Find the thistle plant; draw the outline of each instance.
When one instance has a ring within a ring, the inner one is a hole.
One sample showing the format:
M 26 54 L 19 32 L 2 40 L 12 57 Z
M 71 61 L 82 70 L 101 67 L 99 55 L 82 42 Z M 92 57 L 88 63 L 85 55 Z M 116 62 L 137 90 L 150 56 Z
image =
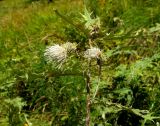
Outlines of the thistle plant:
M 67 42 L 65 43 L 60 46 L 61 45 L 57 45 L 51 46 L 46 48 L 44 55 L 49 63 L 56 63 L 60 68 L 63 64 L 63 63 L 67 61 L 68 55 L 70 53 L 76 54 L 74 52 L 76 49 L 76 44 L 71 43 Z M 90 126 L 90 116 L 91 100 L 91 88 L 90 90 L 91 86 L 91 63 L 93 59 L 95 59 L 97 60 L 101 58 L 102 51 L 98 48 L 96 47 L 92 47 L 88 49 L 83 53 L 83 57 L 88 60 L 88 68 L 86 72 L 86 78 L 85 76 L 86 82 L 86 89 L 87 93 L 86 102 L 86 126 Z M 97 87 L 96 91 L 96 93 L 98 89 Z
M 90 116 L 91 102 L 91 64 L 93 59 L 98 59 L 96 60 L 100 59 L 101 55 L 101 53 L 102 53 L 100 49 L 95 47 L 92 47 L 88 49 L 84 52 L 84 56 L 87 60 L 88 58 L 88 68 L 87 73 L 86 84 L 87 96 L 86 100 L 87 98 L 86 109 L 87 114 L 86 117 L 86 126 L 90 126 Z M 96 91 L 97 93 L 97 88 Z
M 85 7 L 84 14 L 85 15 L 81 14 L 84 19 L 85 23 L 85 27 L 89 32 L 89 36 L 88 40 L 89 38 L 88 45 L 91 47 L 84 52 L 84 57 L 88 59 L 88 66 L 86 84 L 87 96 L 86 101 L 87 99 L 86 104 L 87 104 L 86 107 L 86 126 L 90 126 L 90 119 L 91 121 L 90 117 L 91 103 L 91 65 L 92 59 L 96 59 L 98 64 L 98 62 L 101 62 L 101 53 L 102 53 L 100 49 L 96 47 L 93 47 L 92 44 L 94 41 L 94 40 L 98 34 L 99 33 L 100 25 L 100 19 L 99 17 L 95 18 L 93 18 L 91 17 L 92 13 L 89 13 L 87 9 Z M 101 70 L 101 63 L 97 65 L 99 65 L 99 73 L 98 71 L 99 76 L 99 80 L 100 80 Z M 99 84 L 97 84 L 96 93 L 95 91 L 94 98 L 95 96 L 96 95 L 98 90 Z
M 98 74 L 100 75 L 101 71 L 101 58 L 102 52 L 98 47 L 92 46 L 93 41 L 94 43 L 95 35 L 96 37 L 98 33 L 100 28 L 100 20 L 97 16 L 97 18 L 91 18 L 91 14 L 93 13 L 89 13 L 85 7 L 84 15 L 82 14 L 81 14 L 84 20 L 85 24 L 84 23 L 85 29 L 81 29 L 79 30 L 84 32 L 82 33 L 86 33 L 87 31 L 88 39 L 88 43 L 85 43 L 90 47 L 83 52 L 79 52 L 75 53 L 76 49 L 77 49 L 77 45 L 74 43 L 67 42 L 61 45 L 57 44 L 46 48 L 44 55 L 44 56 L 49 63 L 52 63 L 57 64 L 58 68 L 60 68 L 65 62 L 69 62 L 69 54 L 74 55 L 78 53 L 80 53 L 77 55 L 81 57 L 77 59 L 78 61 L 76 62 L 80 62 L 80 60 L 83 60 L 83 63 L 88 66 L 86 66 L 87 68 L 87 70 L 82 72 L 85 72 L 84 80 L 86 80 L 86 118 L 85 120 L 86 126 L 90 126 L 91 120 L 90 114 L 91 108 L 91 79 L 92 77 L 91 72 L 92 66 L 92 61 L 93 61 L 97 60 L 97 64 L 99 61 L 99 70 Z M 76 25 L 71 21 L 64 16 L 62 15 L 56 10 L 55 13 L 67 22 L 76 27 Z M 96 96 L 98 89 L 99 84 L 98 86 L 97 84 L 96 92 L 94 93 L 94 97 Z M 88 61 L 87 64 L 84 62 L 87 61 Z M 84 60 L 84 58 L 87 59 L 87 60 Z M 77 28 L 78 30 L 80 29 L 78 28 Z

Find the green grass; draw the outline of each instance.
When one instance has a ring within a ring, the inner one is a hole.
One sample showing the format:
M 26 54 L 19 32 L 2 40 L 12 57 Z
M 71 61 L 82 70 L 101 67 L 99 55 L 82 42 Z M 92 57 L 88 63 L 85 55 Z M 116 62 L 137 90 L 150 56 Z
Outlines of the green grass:
M 70 3 L 62 1 L 57 1 L 51 4 L 43 3 L 39 2 L 29 3 L 25 2 L 28 0 L 5 0 L 0 2 L 0 53 L 0 70 L 1 68 L 0 75 L 0 85 L 1 87 L 6 85 L 6 82 L 10 82 L 16 78 L 20 78 L 23 80 L 27 81 L 26 75 L 33 72 L 38 69 L 43 72 L 43 70 L 40 70 L 41 57 L 43 56 L 43 51 L 46 46 L 44 41 L 41 40 L 49 34 L 54 34 L 52 33 L 60 34 L 64 34 L 64 30 L 61 27 L 66 24 L 54 13 L 53 9 L 57 9 L 63 13 L 66 13 L 65 9 L 68 4 L 68 12 L 72 13 L 77 7 L 73 6 L 69 6 Z M 49 126 L 50 122 L 47 118 L 41 117 L 45 115 L 32 116 L 30 120 L 33 124 L 33 126 Z M 0 126 L 6 126 L 8 125 L 6 117 L 0 117 Z M 52 37 L 48 39 L 49 44 L 58 43 L 62 40 Z M 3 105 L 0 105 L 0 109 L 4 107 Z M 4 98 L 2 94 L 0 94 L 0 97 Z M 73 0 L 74 6 L 75 4 Z
M 50 126 L 51 124 L 51 123 L 49 120 L 48 122 L 44 120 L 40 117 L 36 118 L 38 119 L 30 119 L 30 123 L 31 122 L 33 126 Z M 0 118 L 0 125 L 3 126 L 8 126 L 8 122 L 6 118 Z M 34 116 L 34 118 L 35 118 L 35 117 Z

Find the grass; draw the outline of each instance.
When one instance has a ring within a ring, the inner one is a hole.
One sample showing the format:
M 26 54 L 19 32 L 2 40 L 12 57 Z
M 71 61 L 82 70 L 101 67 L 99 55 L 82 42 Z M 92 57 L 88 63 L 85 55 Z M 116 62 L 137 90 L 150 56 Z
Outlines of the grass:
M 72 1 L 72 5 L 68 0 L 64 1 L 62 0 L 56 1 L 52 4 L 48 4 L 43 2 L 32 2 L 34 3 L 25 2 L 28 0 L 5 0 L 0 2 L 0 41 L 0 70 L 1 68 L 0 75 L 0 86 L 5 85 L 7 81 L 11 81 L 17 78 L 21 78 L 27 80 L 26 75 L 33 71 L 41 61 L 41 54 L 46 46 L 45 42 L 41 40 L 49 34 L 53 34 L 54 33 L 64 35 L 64 29 L 61 28 L 67 24 L 55 14 L 53 10 L 58 9 L 62 13 L 66 13 L 66 5 L 68 7 L 67 12 L 69 12 L 67 16 L 73 15 L 73 12 L 76 11 L 78 12 L 81 8 L 81 2 Z M 30 120 L 34 126 L 49 126 L 51 122 L 46 117 L 45 119 L 45 114 L 39 115 L 35 116 L 35 115 L 31 116 Z M 48 39 L 50 45 L 58 43 L 62 40 L 52 37 Z M 6 126 L 8 125 L 6 117 L 0 117 L 0 126 Z M 3 108 L 3 105 L 0 105 L 0 108 Z M 3 97 L 0 93 L 0 97 L 4 98 Z
M 66 3 L 62 1 L 57 1 L 57 3 L 50 4 L 46 4 L 37 2 L 31 4 L 27 4 L 25 1 L 21 0 L 13 0 L 12 2 L 9 0 L 4 0 L 6 1 L 2 1 L 2 5 L 0 9 L 4 11 L 0 11 L 0 48 L 1 53 L 0 55 L 1 59 L 0 60 L 2 65 L 6 64 L 9 60 L 20 61 L 24 59 L 26 60 L 26 63 L 30 61 L 30 57 L 32 57 L 34 62 L 38 62 L 38 55 L 39 51 L 45 47 L 45 43 L 41 40 L 49 34 L 53 34 L 52 33 L 64 35 L 64 29 L 62 29 L 62 27 L 67 24 L 53 13 L 55 12 L 52 10 L 56 8 L 59 10 L 63 13 L 65 12 L 66 5 L 68 4 L 68 6 L 67 10 L 71 15 L 74 10 L 75 12 L 75 7 L 69 6 L 69 4 L 67 1 Z M 58 43 L 62 40 L 53 37 L 49 39 L 49 44 Z M 75 0 L 72 5 L 76 4 Z M 58 7 L 61 6 L 60 8 Z

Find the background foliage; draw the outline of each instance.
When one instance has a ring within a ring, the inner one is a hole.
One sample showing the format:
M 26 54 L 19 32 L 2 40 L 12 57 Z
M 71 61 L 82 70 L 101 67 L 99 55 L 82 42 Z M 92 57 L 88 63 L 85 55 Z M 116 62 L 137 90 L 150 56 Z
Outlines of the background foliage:
M 0 125 L 4 126 L 8 125 L 13 126 L 31 125 L 36 126 L 78 126 L 85 125 L 86 107 L 86 91 L 84 74 L 86 70 L 87 62 L 83 57 L 74 56 L 60 69 L 47 64 L 43 56 L 45 48 L 50 45 L 59 44 L 69 41 L 78 44 L 77 53 L 82 56 L 82 52 L 88 48 L 89 32 L 85 27 L 85 21 L 83 20 L 84 8 L 86 7 L 88 14 L 92 12 L 91 19 L 99 18 L 101 24 L 98 33 L 94 38 L 94 45 L 103 50 L 103 56 L 101 74 L 99 82 L 98 68 L 96 61 L 93 61 L 91 65 L 91 93 L 92 99 L 98 84 L 99 83 L 98 92 L 92 102 L 91 111 L 91 125 L 98 126 L 158 126 L 160 121 L 159 117 L 160 111 L 159 105 L 160 101 L 159 97 L 160 93 L 160 51 L 159 47 L 160 37 L 160 18 L 159 9 L 160 1 L 158 0 L 88 0 L 84 1 L 76 0 L 56 0 L 50 3 L 46 0 L 2 0 L 0 3 L 0 77 Z M 53 10 L 57 10 L 61 15 L 56 14 Z

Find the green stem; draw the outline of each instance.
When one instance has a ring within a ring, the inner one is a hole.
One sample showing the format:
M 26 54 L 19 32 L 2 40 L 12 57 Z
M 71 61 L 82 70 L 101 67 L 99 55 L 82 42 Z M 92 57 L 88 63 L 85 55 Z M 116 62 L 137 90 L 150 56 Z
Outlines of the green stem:
M 60 13 L 59 14 L 58 10 L 54 10 L 56 14 L 60 17 L 65 21 L 73 26 L 78 30 L 81 32 L 82 32 L 87 35 L 88 34 L 84 28 L 76 25 L 70 20 L 66 17 Z
M 93 96 L 92 101 L 93 102 L 98 92 L 99 87 L 101 78 L 101 70 L 102 64 L 101 63 L 101 59 L 97 59 L 97 62 L 99 66 L 98 75 L 98 80 L 96 90 Z
M 88 70 L 86 80 L 86 88 L 87 92 L 86 103 L 86 126 L 90 126 L 90 114 L 91 104 L 90 95 L 91 81 L 90 82 L 91 76 L 90 70 L 91 66 L 91 62 L 89 59 L 89 63 Z

